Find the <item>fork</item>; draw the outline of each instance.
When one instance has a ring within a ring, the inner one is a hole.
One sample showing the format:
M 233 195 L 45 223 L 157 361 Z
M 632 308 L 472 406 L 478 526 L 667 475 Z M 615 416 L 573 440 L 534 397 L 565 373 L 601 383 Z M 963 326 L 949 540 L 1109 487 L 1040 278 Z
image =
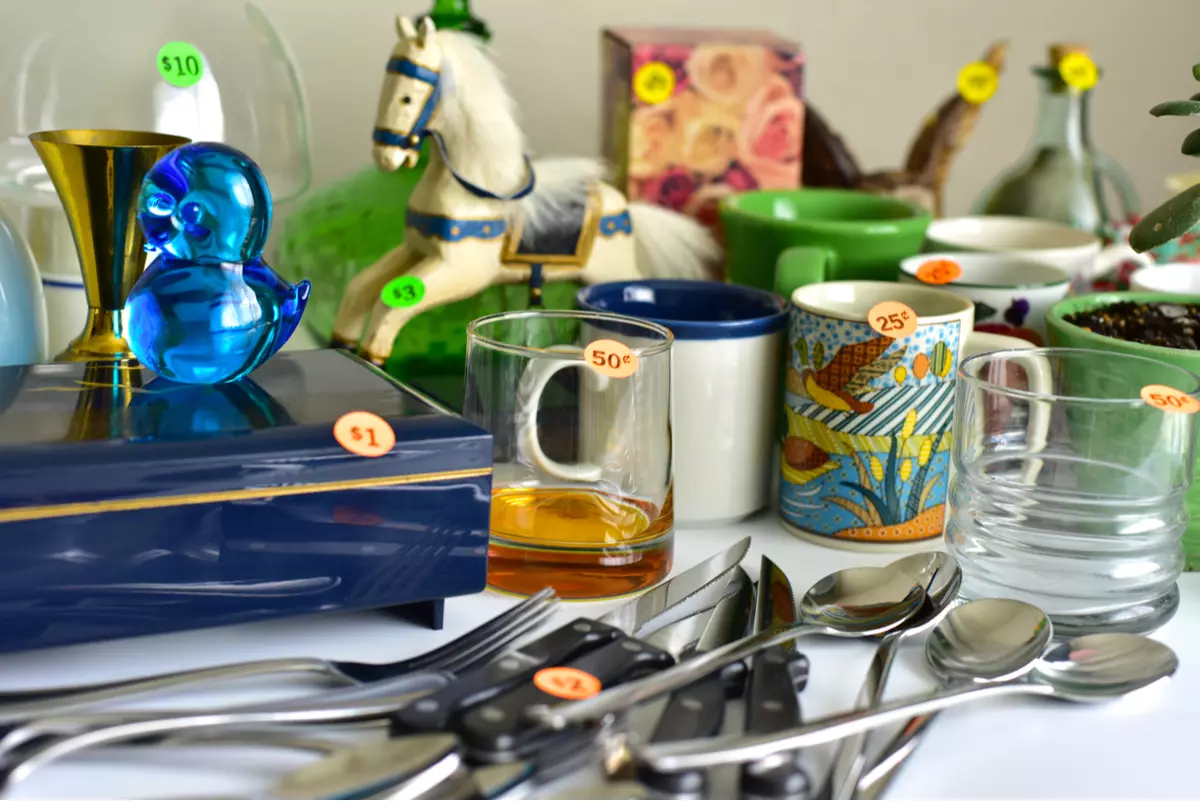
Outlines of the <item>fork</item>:
M 41 689 L 0 694 L 0 725 L 71 713 L 107 703 L 138 698 L 148 694 L 219 681 L 279 674 L 313 674 L 341 686 L 367 685 L 417 671 L 439 671 L 456 675 L 491 658 L 501 649 L 541 624 L 552 612 L 556 600 L 554 590 L 547 588 L 514 607 L 442 646 L 417 656 L 388 663 L 341 661 L 301 657 L 250 661 L 162 674 L 114 682 Z

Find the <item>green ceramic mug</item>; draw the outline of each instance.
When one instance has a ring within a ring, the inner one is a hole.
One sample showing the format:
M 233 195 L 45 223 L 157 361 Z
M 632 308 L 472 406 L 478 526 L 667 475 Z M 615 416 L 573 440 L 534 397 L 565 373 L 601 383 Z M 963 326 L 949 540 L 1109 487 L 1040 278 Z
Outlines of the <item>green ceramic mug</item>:
M 730 282 L 776 291 L 786 297 L 797 287 L 828 281 L 862 280 L 895 281 L 899 262 L 919 252 L 932 217 L 926 210 L 902 200 L 856 191 L 833 189 L 764 190 L 732 195 L 722 200 L 719 209 L 726 245 L 726 274 Z M 776 265 L 783 251 L 800 245 L 822 252 L 791 267 L 788 286 L 780 286 L 776 279 Z
M 1131 301 L 1145 303 L 1200 303 L 1200 296 L 1184 296 L 1166 293 L 1122 292 L 1085 295 L 1067 298 L 1054 305 L 1047 313 L 1046 319 L 1050 342 L 1053 346 L 1085 349 L 1147 357 L 1161 363 L 1200 374 L 1200 352 L 1135 343 L 1101 335 L 1067 322 L 1066 318 L 1078 312 L 1103 307 L 1119 301 Z M 1152 439 L 1141 437 L 1135 426 L 1115 416 L 1103 431 L 1095 432 L 1098 420 L 1068 421 L 1090 431 L 1088 438 L 1095 448 L 1104 448 L 1108 442 L 1114 447 L 1129 447 L 1132 443 L 1143 442 L 1148 450 L 1157 446 Z M 1190 519 L 1184 538 L 1186 570 L 1200 570 L 1200 482 L 1193 482 L 1187 494 L 1187 503 Z M 1140 385 L 1172 383 L 1167 374 L 1148 367 L 1136 376 L 1122 376 Z M 1080 383 L 1087 380 L 1112 383 L 1113 378 L 1109 375 L 1079 376 Z

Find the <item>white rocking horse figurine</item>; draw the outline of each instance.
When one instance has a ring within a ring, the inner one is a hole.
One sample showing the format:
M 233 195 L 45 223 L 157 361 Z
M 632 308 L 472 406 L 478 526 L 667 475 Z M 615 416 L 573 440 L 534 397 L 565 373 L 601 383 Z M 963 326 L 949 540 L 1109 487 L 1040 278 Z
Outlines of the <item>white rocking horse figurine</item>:
M 553 159 L 530 163 L 512 99 L 499 71 L 475 36 L 454 31 L 438 31 L 427 17 L 418 26 L 402 16 L 397 21 L 399 40 L 388 63 L 374 133 L 373 159 L 383 171 L 416 166 L 426 136 L 435 142 L 428 168 L 409 199 L 405 242 L 356 276 L 346 290 L 333 329 L 334 346 L 356 347 L 362 356 L 379 365 L 387 359 L 403 326 L 418 313 L 472 296 L 495 284 L 529 282 L 531 305 L 540 304 L 542 282 L 575 279 L 590 283 L 653 277 L 704 278 L 706 266 L 718 257 L 717 247 L 705 228 L 689 218 L 656 206 L 629 202 L 617 189 L 602 182 L 605 170 L 599 161 L 584 159 Z M 380 298 L 386 284 L 400 276 L 414 276 L 423 284 L 424 292 L 416 304 L 394 309 Z

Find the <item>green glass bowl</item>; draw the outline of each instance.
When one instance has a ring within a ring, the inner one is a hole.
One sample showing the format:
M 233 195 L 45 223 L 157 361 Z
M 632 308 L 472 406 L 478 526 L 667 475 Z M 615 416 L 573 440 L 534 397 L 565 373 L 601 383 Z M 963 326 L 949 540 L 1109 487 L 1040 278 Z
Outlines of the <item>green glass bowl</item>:
M 1147 357 L 1200 375 L 1200 352 L 1130 342 L 1091 332 L 1069 322 L 1065 318 L 1081 311 L 1089 311 L 1122 301 L 1146 303 L 1200 303 L 1200 297 L 1154 292 L 1112 292 L 1069 297 L 1052 306 L 1045 317 L 1051 346 L 1096 350 Z M 1187 571 L 1200 570 L 1200 482 L 1194 482 L 1188 493 L 1187 500 L 1190 521 L 1184 537 Z M 1153 375 L 1147 375 L 1141 384 L 1160 383 Z

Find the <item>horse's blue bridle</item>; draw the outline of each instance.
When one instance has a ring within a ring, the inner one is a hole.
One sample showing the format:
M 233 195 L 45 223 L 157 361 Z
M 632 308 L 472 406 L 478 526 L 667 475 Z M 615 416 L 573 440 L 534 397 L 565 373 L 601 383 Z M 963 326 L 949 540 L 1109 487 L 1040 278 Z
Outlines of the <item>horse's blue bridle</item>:
M 437 131 L 430 130 L 428 126 L 440 102 L 442 91 L 439 72 L 403 57 L 393 57 L 387 62 L 386 73 L 400 75 L 431 85 L 431 90 L 409 132 L 400 132 L 377 126 L 373 133 L 373 141 L 380 145 L 400 147 L 415 150 L 421 146 L 426 136 L 433 138 L 447 168 L 461 186 L 478 197 L 506 201 L 520 200 L 530 194 L 535 188 L 535 176 L 529 157 L 525 157 L 526 166 L 529 179 L 526 185 L 514 193 L 503 195 L 494 193 L 467 180 L 456 171 L 452 164 L 443 139 Z

